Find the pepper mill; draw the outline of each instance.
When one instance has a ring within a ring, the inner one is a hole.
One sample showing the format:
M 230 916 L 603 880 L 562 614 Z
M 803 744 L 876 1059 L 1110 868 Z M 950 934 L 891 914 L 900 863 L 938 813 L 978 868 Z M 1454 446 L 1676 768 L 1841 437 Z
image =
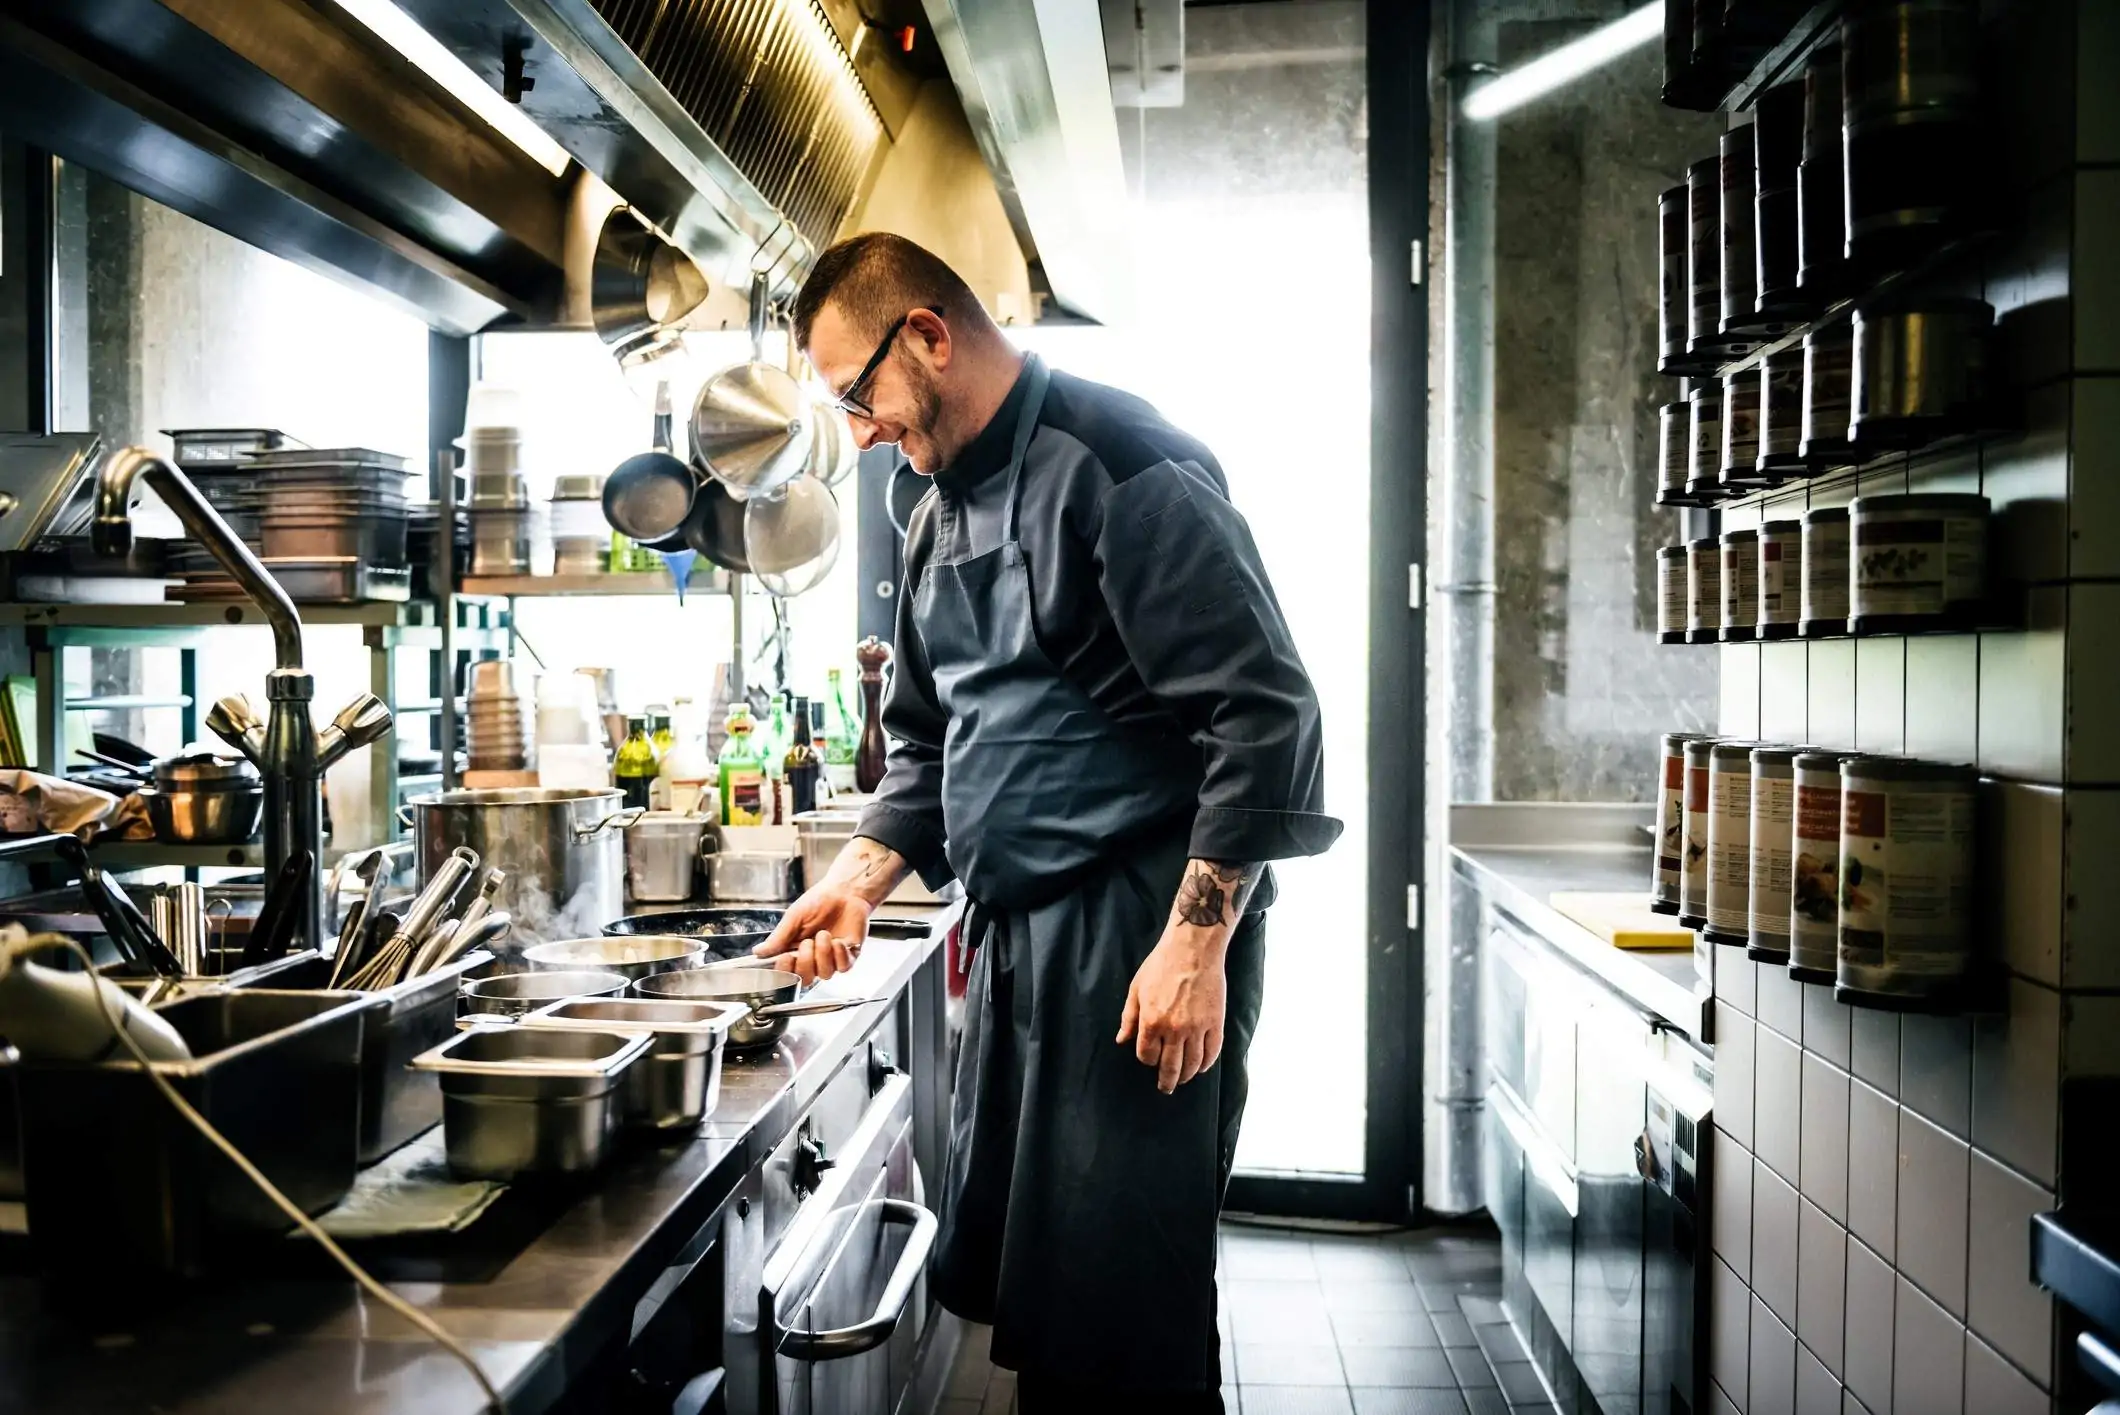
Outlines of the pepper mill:
M 883 779 L 886 768 L 887 744 L 881 721 L 883 682 L 882 670 L 892 657 L 891 647 L 872 635 L 857 644 L 856 657 L 860 672 L 860 687 L 863 704 L 862 726 L 855 762 L 855 786 L 860 793 L 872 793 Z

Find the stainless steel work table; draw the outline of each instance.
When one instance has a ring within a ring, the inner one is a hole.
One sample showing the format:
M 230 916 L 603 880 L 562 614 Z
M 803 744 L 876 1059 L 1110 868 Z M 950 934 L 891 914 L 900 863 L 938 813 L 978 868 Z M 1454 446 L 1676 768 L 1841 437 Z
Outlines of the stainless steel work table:
M 1645 839 L 1637 844 L 1610 829 L 1610 822 L 1589 817 L 1617 815 L 1619 808 L 1513 805 L 1498 807 L 1454 807 L 1452 853 L 1462 873 L 1539 940 L 1641 1010 L 1666 1020 L 1700 1042 L 1711 1040 L 1710 999 L 1697 986 L 1696 966 L 1692 952 L 1620 949 L 1551 907 L 1551 896 L 1566 892 L 1641 894 L 1646 900 L 1651 876 L 1651 850 Z M 1478 830 L 1478 826 L 1507 821 L 1507 830 Z M 1542 829 L 1527 829 L 1536 816 Z
M 480 1391 L 459 1362 L 342 1278 L 254 1280 L 176 1290 L 147 1317 L 53 1312 L 36 1277 L 0 1273 L 0 1415 L 142 1415 L 470 1415 L 484 1408 Z M 772 1054 L 725 1066 L 719 1107 L 693 1140 L 663 1148 L 632 1144 L 490 1279 L 482 1282 L 391 1282 L 394 1289 L 468 1345 L 518 1415 L 549 1409 L 613 1337 L 623 1340 L 649 1287 L 888 1012 L 877 1006 L 796 1021 Z M 957 911 L 891 908 L 892 916 L 926 916 L 933 924 L 925 939 L 871 941 L 856 969 L 825 989 L 896 998 L 934 952 Z

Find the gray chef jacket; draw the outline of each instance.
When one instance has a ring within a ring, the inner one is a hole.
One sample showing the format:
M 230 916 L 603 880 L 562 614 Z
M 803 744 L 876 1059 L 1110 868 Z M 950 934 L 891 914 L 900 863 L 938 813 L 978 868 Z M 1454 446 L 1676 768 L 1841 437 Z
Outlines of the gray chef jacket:
M 1248 864 L 1323 852 L 1341 833 L 1341 823 L 1325 814 L 1319 706 L 1247 525 L 1230 502 L 1224 474 L 1209 450 L 1131 394 L 1055 371 L 1024 461 L 1018 534 L 1027 559 L 1038 645 L 1117 725 L 1172 738 L 1173 750 L 1198 752 L 1201 785 L 1190 825 L 1190 857 Z M 986 553 L 1004 541 L 1010 439 L 1026 390 L 1021 376 L 993 420 L 935 480 L 910 519 L 895 627 L 895 667 L 883 701 L 882 723 L 891 741 L 887 774 L 857 831 L 899 852 L 932 888 L 952 878 L 941 800 L 945 721 L 912 610 L 926 567 Z M 1254 909 L 1270 903 L 1270 883 L 1254 897 Z

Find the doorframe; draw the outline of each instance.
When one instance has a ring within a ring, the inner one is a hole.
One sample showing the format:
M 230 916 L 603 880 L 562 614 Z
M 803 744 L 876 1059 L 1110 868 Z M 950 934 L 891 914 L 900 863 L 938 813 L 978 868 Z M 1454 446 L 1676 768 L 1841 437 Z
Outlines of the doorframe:
M 1426 622 L 1423 566 L 1427 544 L 1431 129 L 1429 98 L 1432 0 L 1370 0 L 1366 7 L 1367 172 L 1371 285 L 1371 428 L 1368 729 L 1368 846 L 1365 1172 L 1359 1177 L 1241 1173 L 1232 1178 L 1227 1207 L 1251 1213 L 1406 1223 L 1419 1222 L 1423 1123 L 1423 968 L 1418 899 L 1426 883 L 1423 850 Z

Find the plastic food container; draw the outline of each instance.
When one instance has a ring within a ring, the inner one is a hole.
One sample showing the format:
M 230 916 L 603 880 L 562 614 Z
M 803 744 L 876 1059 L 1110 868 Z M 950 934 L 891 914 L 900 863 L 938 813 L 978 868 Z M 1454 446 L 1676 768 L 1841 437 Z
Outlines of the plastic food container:
M 1751 751 L 1750 808 L 1750 860 L 1747 956 L 1755 961 L 1784 965 L 1789 963 L 1795 804 L 1794 762 L 1798 750 L 1785 746 L 1763 745 Z
M 1990 505 L 1986 497 L 1968 493 L 1921 493 L 1906 495 L 1858 497 L 1850 506 L 1850 630 L 1857 633 L 1900 633 L 1977 627 L 1983 617 L 1986 595 L 1986 558 Z
M 1858 755 L 1842 762 L 1841 867 L 1836 998 L 1896 1009 L 1919 1010 L 1960 1005 L 1973 964 L 1974 864 L 1978 774 L 1974 767 Z

